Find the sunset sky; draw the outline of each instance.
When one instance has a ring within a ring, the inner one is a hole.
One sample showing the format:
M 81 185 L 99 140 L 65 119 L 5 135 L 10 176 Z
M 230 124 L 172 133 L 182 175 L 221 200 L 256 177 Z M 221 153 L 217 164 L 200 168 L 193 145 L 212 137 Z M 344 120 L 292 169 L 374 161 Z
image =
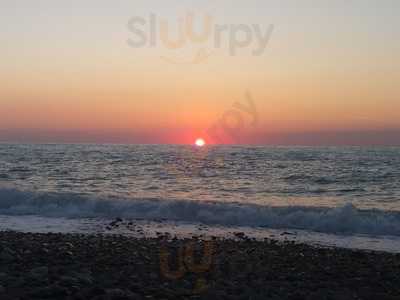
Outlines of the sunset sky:
M 235 109 L 239 113 L 241 124 L 235 118 L 228 120 L 231 127 L 240 126 L 241 138 L 222 139 L 218 142 L 262 144 L 336 145 L 349 144 L 400 144 L 400 2 L 396 0 L 297 0 L 253 1 L 215 0 L 204 1 L 68 0 L 0 0 L 0 58 L 2 87 L 0 91 L 0 141 L 31 142 L 192 143 L 198 136 L 210 140 L 206 132 Z M 258 26 L 265 33 L 272 23 L 273 30 L 265 52 L 258 56 L 251 55 L 257 44 L 254 33 L 247 46 L 237 50 L 236 56 L 231 54 L 228 33 L 220 41 L 220 48 L 215 48 L 213 35 L 203 43 L 188 42 L 178 49 L 168 49 L 156 35 L 157 46 L 130 47 L 127 41 L 137 38 L 128 25 L 132 17 L 141 18 L 147 23 L 137 27 L 149 35 L 150 14 L 158 20 L 168 20 L 172 37 L 177 36 L 178 21 L 190 12 L 195 14 L 195 27 L 200 33 L 206 13 L 212 17 L 213 25 Z M 247 104 L 247 90 L 253 100 L 258 119 L 256 123 L 250 114 L 235 108 L 235 103 Z M 197 61 L 198 52 L 207 54 Z

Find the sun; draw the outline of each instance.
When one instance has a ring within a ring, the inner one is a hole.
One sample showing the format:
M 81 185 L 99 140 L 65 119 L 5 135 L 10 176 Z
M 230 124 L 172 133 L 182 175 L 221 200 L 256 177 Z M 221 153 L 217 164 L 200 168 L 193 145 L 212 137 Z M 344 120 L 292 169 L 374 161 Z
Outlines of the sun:
M 197 140 L 196 138 L 195 145 L 198 147 L 202 147 L 206 145 L 206 143 L 204 139 L 200 138 L 198 138 Z

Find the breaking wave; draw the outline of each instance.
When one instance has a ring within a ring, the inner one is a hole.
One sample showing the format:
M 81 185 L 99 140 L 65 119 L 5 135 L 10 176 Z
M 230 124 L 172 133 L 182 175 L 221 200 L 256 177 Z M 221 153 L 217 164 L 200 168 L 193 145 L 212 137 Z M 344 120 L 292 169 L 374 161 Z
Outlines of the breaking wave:
M 298 229 L 328 233 L 353 234 L 386 235 L 400 236 L 400 214 L 396 212 L 387 212 L 379 210 L 359 210 L 351 204 L 335 208 L 321 208 L 296 206 L 280 207 L 261 206 L 252 204 L 221 203 L 198 201 L 165 200 L 155 199 L 119 199 L 111 197 L 86 196 L 77 194 L 57 193 L 38 193 L 13 189 L 0 189 L 0 215 L 36 215 L 50 217 L 89 218 L 111 218 L 118 217 L 134 219 L 181 221 L 214 225 L 264 227 L 278 229 Z

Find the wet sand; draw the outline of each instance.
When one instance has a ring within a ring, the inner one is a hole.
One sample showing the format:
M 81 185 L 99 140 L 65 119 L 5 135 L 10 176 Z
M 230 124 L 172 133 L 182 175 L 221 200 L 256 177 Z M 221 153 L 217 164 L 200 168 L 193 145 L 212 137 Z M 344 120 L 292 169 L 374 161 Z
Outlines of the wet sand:
M 136 238 L 112 235 L 44 234 L 36 234 L 12 232 L 0 232 L 0 299 L 220 299 L 400 299 L 400 254 L 359 251 L 334 248 L 319 248 L 304 244 L 286 243 L 279 243 L 273 240 L 255 241 L 239 233 L 236 240 L 219 240 L 203 241 L 197 238 L 179 240 L 161 234 L 158 238 Z

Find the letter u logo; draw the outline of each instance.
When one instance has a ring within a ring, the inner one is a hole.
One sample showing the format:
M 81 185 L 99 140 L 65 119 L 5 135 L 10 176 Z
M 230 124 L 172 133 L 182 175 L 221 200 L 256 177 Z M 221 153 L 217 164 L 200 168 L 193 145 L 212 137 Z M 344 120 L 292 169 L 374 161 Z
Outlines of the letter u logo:
M 170 268 L 169 261 L 170 254 L 168 250 L 164 247 L 163 246 L 160 250 L 160 268 L 163 275 L 167 278 L 171 280 L 176 280 L 182 278 L 185 274 L 186 271 L 183 259 L 183 256 L 184 252 L 183 247 L 180 247 L 178 251 L 178 261 L 177 263 L 178 267 L 176 271 L 172 271 Z
M 204 18 L 204 23 L 203 32 L 200 34 L 196 34 L 194 31 L 194 18 L 195 18 L 193 13 L 188 13 L 186 19 L 186 34 L 187 36 L 192 42 L 197 43 L 201 43 L 206 42 L 210 35 L 212 31 L 212 26 L 213 20 L 211 16 L 207 15 Z
M 194 273 L 203 273 L 209 271 L 212 265 L 214 248 L 212 242 L 207 241 L 203 243 L 204 245 L 204 254 L 200 262 L 200 263 L 195 264 L 194 258 L 195 242 L 191 242 L 186 246 L 185 251 L 185 257 L 184 261 L 186 266 L 187 266 L 188 270 Z
M 185 45 L 186 41 L 186 39 L 184 29 L 184 23 L 182 19 L 179 19 L 178 24 L 179 22 L 178 29 L 178 38 L 174 41 L 170 40 L 170 35 L 169 37 L 170 31 L 168 21 L 167 21 L 163 19 L 160 22 L 160 37 L 162 41 L 165 46 L 166 47 L 170 49 L 176 49 L 181 48 Z

